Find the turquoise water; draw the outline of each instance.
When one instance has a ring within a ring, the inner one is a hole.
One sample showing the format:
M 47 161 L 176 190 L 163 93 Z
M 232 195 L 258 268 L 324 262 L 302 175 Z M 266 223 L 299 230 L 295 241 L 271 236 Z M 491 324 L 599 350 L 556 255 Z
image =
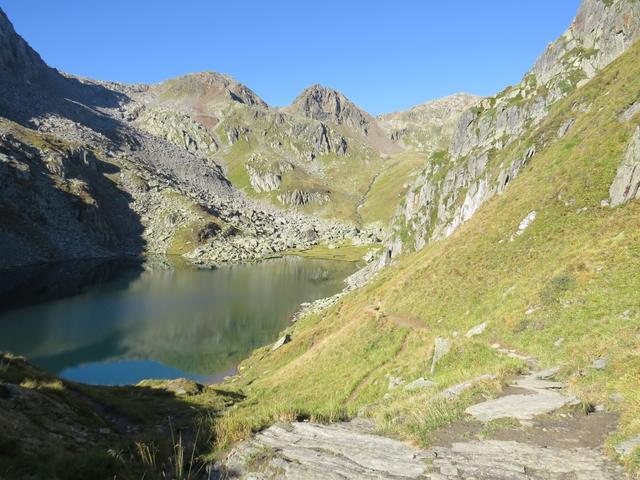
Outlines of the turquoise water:
M 287 326 L 291 316 L 301 303 L 332 295 L 343 288 L 343 279 L 356 269 L 353 263 L 286 257 L 252 265 L 227 267 L 215 270 L 198 270 L 168 266 L 165 260 L 144 266 L 131 262 L 80 262 L 0 272 L 0 349 L 25 356 L 34 364 L 50 372 L 71 380 L 94 384 L 132 384 L 146 378 L 173 378 L 184 377 L 206 382 L 214 382 L 233 372 L 237 364 L 256 348 L 276 340 L 279 332 Z

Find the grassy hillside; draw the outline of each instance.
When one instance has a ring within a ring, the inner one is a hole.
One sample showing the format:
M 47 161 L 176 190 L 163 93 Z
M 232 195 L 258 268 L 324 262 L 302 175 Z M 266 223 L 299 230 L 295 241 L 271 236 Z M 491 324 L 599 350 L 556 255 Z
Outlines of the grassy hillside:
M 360 412 L 376 418 L 381 429 L 421 443 L 429 443 L 431 431 L 460 417 L 464 406 L 481 394 L 489 395 L 500 387 L 499 381 L 485 382 L 453 402 L 436 399 L 435 391 L 480 374 L 495 373 L 500 380 L 524 368 L 523 362 L 500 354 L 492 345 L 497 343 L 538 358 L 541 366 L 561 366 L 561 376 L 586 405 L 598 403 L 620 413 L 619 439 L 640 433 L 640 227 L 640 203 L 613 209 L 601 206 L 636 125 L 640 124 L 639 115 L 624 124 L 617 121 L 618 114 L 640 97 L 640 47 L 638 43 L 593 80 L 553 107 L 550 115 L 541 125 L 497 155 L 497 159 L 518 155 L 534 143 L 538 152 L 505 193 L 484 205 L 473 218 L 448 239 L 431 244 L 418 253 L 408 255 L 383 272 L 366 287 L 347 296 L 326 311 L 304 318 L 288 329 L 293 341 L 273 353 L 268 346 L 258 351 L 240 367 L 240 375 L 231 384 L 248 397 L 216 424 L 219 448 L 276 419 L 308 417 L 333 420 Z M 389 388 L 390 376 L 410 381 L 422 376 L 437 382 L 438 388 L 415 393 Z M 429 370 L 435 337 L 451 337 L 454 346 L 431 377 Z M 535 210 L 537 218 L 521 236 L 512 237 L 522 219 Z M 487 330 L 478 337 L 453 336 L 487 320 Z M 563 139 L 558 139 L 558 128 L 571 117 L 576 122 Z M 608 359 L 605 370 L 590 369 L 591 362 L 600 356 Z
M 373 181 L 369 190 L 364 198 L 359 212 L 361 223 L 365 225 L 371 223 L 380 222 L 384 225 L 388 225 L 412 181 L 412 177 L 424 166 L 426 155 L 415 151 L 408 151 L 394 156 L 387 162 L 386 168 L 379 173 Z

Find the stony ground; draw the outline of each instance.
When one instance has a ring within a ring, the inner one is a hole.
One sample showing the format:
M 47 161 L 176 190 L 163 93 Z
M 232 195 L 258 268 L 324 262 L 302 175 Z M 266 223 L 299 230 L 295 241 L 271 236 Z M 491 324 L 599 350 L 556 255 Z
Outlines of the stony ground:
M 211 478 L 248 479 L 288 478 L 293 479 L 413 479 L 448 480 L 458 479 L 513 480 L 619 480 L 625 478 L 624 470 L 606 456 L 601 447 L 606 435 L 615 425 L 616 416 L 605 412 L 585 413 L 574 407 L 578 399 L 563 392 L 564 384 L 552 380 L 556 369 L 534 372 L 513 380 L 497 398 L 487 400 L 467 408 L 468 417 L 435 433 L 433 446 L 428 449 L 420 449 L 397 440 L 378 435 L 372 422 L 362 419 L 329 425 L 300 422 L 276 424 L 237 446 L 216 469 Z

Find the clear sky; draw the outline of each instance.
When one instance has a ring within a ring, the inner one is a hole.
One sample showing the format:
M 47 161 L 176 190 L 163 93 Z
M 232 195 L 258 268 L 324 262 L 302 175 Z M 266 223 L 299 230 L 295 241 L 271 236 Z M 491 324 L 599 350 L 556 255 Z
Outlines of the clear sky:
M 314 83 L 320 83 L 337 89 L 373 114 L 404 109 L 427 100 L 462 91 L 488 96 L 519 81 L 545 47 L 566 29 L 577 11 L 579 0 L 320 0 L 172 0 L 0 0 L 0 4 L 14 24 L 16 29 L 43 57 L 52 66 L 71 73 L 99 79 L 150 83 L 195 71 L 212 70 L 229 74 L 253 89 L 271 105 L 289 104 L 301 90 Z

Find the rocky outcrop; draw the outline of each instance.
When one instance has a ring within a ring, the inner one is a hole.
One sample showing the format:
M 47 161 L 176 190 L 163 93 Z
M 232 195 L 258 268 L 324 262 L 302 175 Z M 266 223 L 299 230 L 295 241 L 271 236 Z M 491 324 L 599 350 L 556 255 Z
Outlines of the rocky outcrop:
M 329 425 L 306 423 L 279 423 L 259 433 L 255 437 L 236 446 L 224 461 L 218 463 L 210 470 L 215 478 L 242 479 L 341 479 L 346 478 L 406 480 L 410 479 L 459 480 L 475 478 L 490 480 L 560 480 L 564 479 L 589 480 L 617 480 L 625 477 L 622 468 L 613 463 L 600 450 L 584 447 L 564 448 L 516 441 L 482 440 L 455 442 L 447 446 L 438 445 L 426 450 L 421 450 L 396 440 L 377 435 L 374 426 L 366 420 L 356 420 L 351 422 Z
M 640 199 L 640 127 L 637 127 L 632 137 L 623 160 L 617 171 L 616 176 L 610 188 L 610 204 L 612 208 L 626 203 L 634 199 Z
M 312 119 L 330 123 L 343 124 L 357 131 L 366 137 L 372 128 L 376 124 L 375 119 L 358 107 L 338 91 L 316 84 L 304 90 L 293 102 L 287 109 L 287 111 Z
M 583 0 L 575 20 L 563 36 L 549 46 L 520 84 L 508 88 L 496 96 L 485 99 L 462 115 L 453 135 L 448 154 L 442 158 L 433 157 L 411 187 L 395 217 L 391 235 L 387 242 L 387 252 L 396 255 L 404 249 L 419 249 L 432 240 L 448 236 L 473 215 L 481 205 L 496 194 L 500 194 L 535 154 L 535 146 L 530 145 L 511 158 L 504 158 L 496 165 L 492 160 L 505 148 L 546 117 L 550 106 L 584 83 L 621 54 L 640 37 L 640 3 L 626 0 Z M 572 125 L 572 120 L 561 127 L 557 136 L 564 136 Z
M 185 149 L 190 152 L 208 157 L 214 155 L 218 150 L 218 146 L 215 140 L 209 131 L 201 124 L 191 119 L 188 115 L 173 111 L 167 110 L 150 108 L 152 109 L 144 109 L 137 117 L 136 122 L 141 128 L 152 134 L 163 138 L 176 145 Z
M 278 199 L 284 204 L 295 206 L 304 206 L 310 204 L 317 204 L 321 205 L 330 201 L 330 194 L 326 192 L 309 191 L 299 190 L 292 190 L 278 195 Z
M 278 189 L 282 181 L 282 175 L 279 173 L 269 172 L 261 173 L 254 168 L 249 163 L 246 167 L 250 182 L 254 190 L 259 193 L 273 191 Z
M 273 165 L 266 159 L 259 155 L 253 155 L 245 167 L 249 176 L 249 180 L 254 190 L 259 193 L 278 190 L 282 182 L 282 175 L 294 169 L 292 164 L 288 162 L 277 162 Z

